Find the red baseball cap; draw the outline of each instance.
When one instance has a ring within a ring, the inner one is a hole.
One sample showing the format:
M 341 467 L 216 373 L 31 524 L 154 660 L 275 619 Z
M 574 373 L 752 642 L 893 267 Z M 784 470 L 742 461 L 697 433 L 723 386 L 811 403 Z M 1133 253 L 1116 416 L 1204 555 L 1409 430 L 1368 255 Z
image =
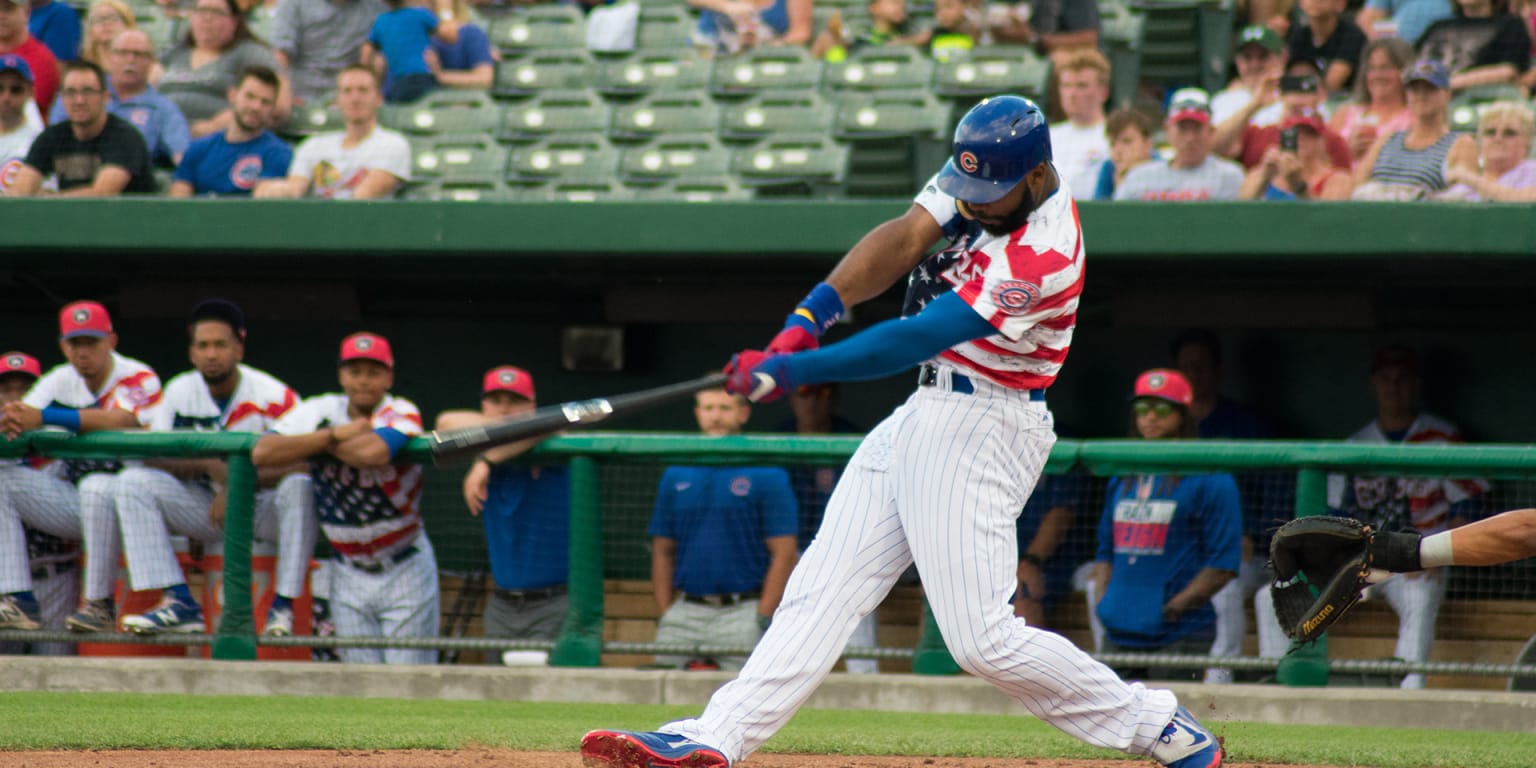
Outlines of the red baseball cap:
M 42 373 L 40 363 L 30 355 L 17 351 L 9 351 L 0 356 L 0 377 L 17 373 L 29 375 L 34 378 L 40 377 Z
M 1183 121 L 1192 121 L 1207 125 L 1212 123 L 1209 93 L 1201 89 L 1192 87 L 1176 90 L 1170 99 L 1167 123 L 1173 125 Z
M 1186 407 L 1193 404 L 1192 390 L 1188 381 L 1180 372 L 1169 369 L 1153 369 L 1143 373 L 1136 380 L 1132 399 L 1146 397 L 1162 399 Z
M 360 332 L 348 336 L 342 341 L 339 362 L 344 363 L 353 360 L 372 360 L 392 369 L 394 365 L 392 350 L 388 341 L 382 336 L 367 332 Z
M 533 380 L 530 374 L 523 369 L 509 365 L 504 365 L 492 369 L 486 373 L 483 379 L 482 396 L 494 392 L 503 391 L 518 395 L 530 401 L 535 400 L 535 389 Z
M 1313 110 L 1306 110 L 1305 112 L 1285 118 L 1280 125 L 1281 130 L 1299 126 L 1309 128 L 1321 136 L 1326 131 L 1326 125 L 1320 114 Z
M 94 301 L 77 301 L 66 306 L 60 311 L 59 318 L 61 339 L 67 339 L 83 336 L 101 338 L 110 335 L 114 332 L 110 316 L 104 306 Z

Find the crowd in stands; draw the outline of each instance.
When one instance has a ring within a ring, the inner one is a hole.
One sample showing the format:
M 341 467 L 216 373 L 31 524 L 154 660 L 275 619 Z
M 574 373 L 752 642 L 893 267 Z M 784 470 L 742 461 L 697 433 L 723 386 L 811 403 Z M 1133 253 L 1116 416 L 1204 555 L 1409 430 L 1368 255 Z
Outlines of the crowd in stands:
M 1233 41 L 1230 85 L 1210 95 L 1177 82 L 1144 83 L 1137 117 L 1105 115 L 1111 76 L 1097 0 L 936 0 L 931 7 L 879 0 L 818 15 L 814 0 L 689 0 L 678 7 L 696 24 L 691 45 L 678 45 L 677 57 L 738 55 L 758 50 L 801 48 L 831 63 L 880 47 L 917 48 L 941 62 L 996 46 L 1033 50 L 1053 64 L 1049 96 L 1057 162 L 1078 199 L 1196 200 L 1403 199 L 1523 200 L 1533 186 L 1518 150 L 1531 151 L 1526 89 L 1535 86 L 1531 8 L 1504 0 L 1372 0 L 1356 14 L 1341 0 L 1248 3 Z M 492 21 L 538 9 L 541 3 L 468 3 L 464 0 L 280 0 L 261 4 L 238 0 L 144 3 L 96 0 L 87 6 L 0 0 L 0 195 L 152 193 L 367 199 L 394 196 L 412 182 L 411 143 L 378 122 L 384 104 L 410 104 L 439 89 L 492 90 L 499 60 L 518 51 L 487 34 Z M 592 51 L 614 55 L 636 49 L 641 7 L 633 0 L 575 2 Z M 334 104 L 346 129 L 311 135 L 290 129 L 299 109 Z M 1470 118 L 1451 109 L 1464 96 L 1474 108 Z M 1495 125 L 1481 125 L 1495 99 Z

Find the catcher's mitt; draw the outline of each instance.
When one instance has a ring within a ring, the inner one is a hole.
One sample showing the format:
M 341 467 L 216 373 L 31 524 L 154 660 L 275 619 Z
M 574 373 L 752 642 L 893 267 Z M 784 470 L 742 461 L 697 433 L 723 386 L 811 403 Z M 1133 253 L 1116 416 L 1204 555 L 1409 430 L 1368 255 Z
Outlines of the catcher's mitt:
M 1276 532 L 1271 542 L 1270 565 L 1277 577 L 1271 589 L 1276 616 L 1287 635 L 1293 639 L 1306 642 L 1315 641 L 1356 603 L 1369 582 L 1372 569 L 1394 572 L 1419 571 L 1418 533 L 1381 533 L 1352 518 L 1323 515 L 1298 518 L 1287 523 Z

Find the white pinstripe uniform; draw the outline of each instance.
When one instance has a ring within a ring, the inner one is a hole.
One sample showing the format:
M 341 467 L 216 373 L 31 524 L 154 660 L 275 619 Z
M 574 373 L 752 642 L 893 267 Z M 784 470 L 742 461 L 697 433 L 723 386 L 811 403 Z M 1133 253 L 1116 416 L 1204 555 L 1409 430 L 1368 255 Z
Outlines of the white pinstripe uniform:
M 439 584 L 434 552 L 422 524 L 419 508 L 423 469 L 412 462 L 360 470 L 342 463 L 325 453 L 312 459 L 313 501 L 321 526 L 341 562 L 332 567 L 330 603 L 337 636 L 435 637 L 439 630 Z M 327 426 L 349 424 L 346 395 L 335 393 L 307 398 L 271 428 L 277 434 L 292 435 L 314 432 Z M 408 400 L 387 394 L 371 416 L 374 429 L 390 428 L 410 437 L 422 433 L 420 410 Z M 437 661 L 437 650 L 348 648 L 340 651 L 343 661 L 430 664 Z
M 909 564 L 916 563 L 942 635 L 960 667 L 991 682 L 1046 722 L 1091 744 L 1150 755 L 1178 705 L 1172 693 L 1127 683 L 1059 635 L 1031 627 L 1013 614 L 1008 600 L 1016 590 L 1017 552 L 1015 523 L 1055 441 L 1052 417 L 1044 402 L 1028 393 L 1051 385 L 1069 347 L 1084 272 L 1084 254 L 1076 210 L 1065 184 L 1029 216 L 1025 226 L 1008 236 L 993 236 L 957 216 L 955 203 L 931 181 L 917 199 L 955 240 L 951 248 L 930 257 L 914 274 L 913 285 L 943 282 L 999 330 L 996 335 L 954 346 L 930 362 L 938 367 L 937 386 L 922 387 L 868 435 L 848 465 L 829 502 L 821 529 L 794 571 L 772 624 L 737 679 L 718 689 L 701 717 L 670 723 L 660 729 L 720 749 L 732 764 L 746 757 L 788 721 L 832 667 L 858 620 L 876 607 Z M 968 377 L 975 393 L 955 392 L 955 376 Z
M 209 543 L 223 542 L 223 529 L 209 518 L 209 507 L 216 490 L 206 477 L 183 480 L 160 468 L 139 467 L 122 470 L 116 486 L 116 513 L 121 526 L 130 579 L 134 590 L 161 589 L 186 582 L 169 537 L 173 532 Z M 242 364 L 238 366 L 240 379 L 232 396 L 222 407 L 215 401 L 203 377 L 195 370 L 181 373 L 167 383 L 163 399 L 148 428 L 153 431 L 195 430 L 264 433 L 299 402 L 295 392 L 281 381 L 263 371 Z M 279 542 L 276 593 L 292 598 L 302 594 L 305 575 L 317 533 L 311 502 L 311 482 L 307 475 L 295 474 L 283 479 L 277 488 L 257 492 L 254 522 L 255 538 Z
M 23 523 L 49 535 L 84 541 L 87 558 L 83 587 L 85 599 L 104 599 L 112 595 L 119 553 L 119 533 L 113 507 L 113 493 L 120 462 L 56 461 L 39 471 L 23 465 L 7 465 L 0 474 L 0 593 L 32 589 Z M 81 375 L 69 364 L 59 365 L 38 378 L 22 401 L 38 409 L 56 405 L 77 409 L 122 409 L 132 412 L 141 424 L 147 425 L 162 397 L 159 379 L 149 365 L 113 352 L 111 371 L 100 391 L 92 393 Z

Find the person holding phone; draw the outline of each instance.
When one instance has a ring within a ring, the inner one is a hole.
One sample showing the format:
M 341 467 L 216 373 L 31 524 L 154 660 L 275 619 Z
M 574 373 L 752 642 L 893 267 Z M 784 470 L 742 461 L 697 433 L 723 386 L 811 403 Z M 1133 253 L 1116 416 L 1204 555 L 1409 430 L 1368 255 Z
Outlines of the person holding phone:
M 1313 111 L 1290 117 L 1281 123 L 1277 145 L 1266 150 L 1262 161 L 1246 175 L 1238 199 L 1253 200 L 1297 200 L 1301 199 L 1334 200 L 1348 199 L 1354 186 L 1350 172 L 1335 167 L 1328 156 L 1323 137 L 1327 130 L 1321 116 Z
M 1249 124 L 1243 112 L 1231 117 L 1217 128 L 1214 143 L 1216 153 L 1240 161 L 1246 171 L 1251 171 L 1263 162 L 1269 150 L 1279 145 L 1282 124 L 1304 115 L 1321 115 L 1324 94 L 1318 77 L 1312 74 L 1302 75 L 1287 75 L 1280 78 L 1279 96 L 1283 109 L 1281 124 L 1260 127 Z M 1352 168 L 1352 157 L 1348 146 L 1342 137 L 1323 126 L 1320 134 L 1326 152 L 1334 166 L 1347 171 Z

